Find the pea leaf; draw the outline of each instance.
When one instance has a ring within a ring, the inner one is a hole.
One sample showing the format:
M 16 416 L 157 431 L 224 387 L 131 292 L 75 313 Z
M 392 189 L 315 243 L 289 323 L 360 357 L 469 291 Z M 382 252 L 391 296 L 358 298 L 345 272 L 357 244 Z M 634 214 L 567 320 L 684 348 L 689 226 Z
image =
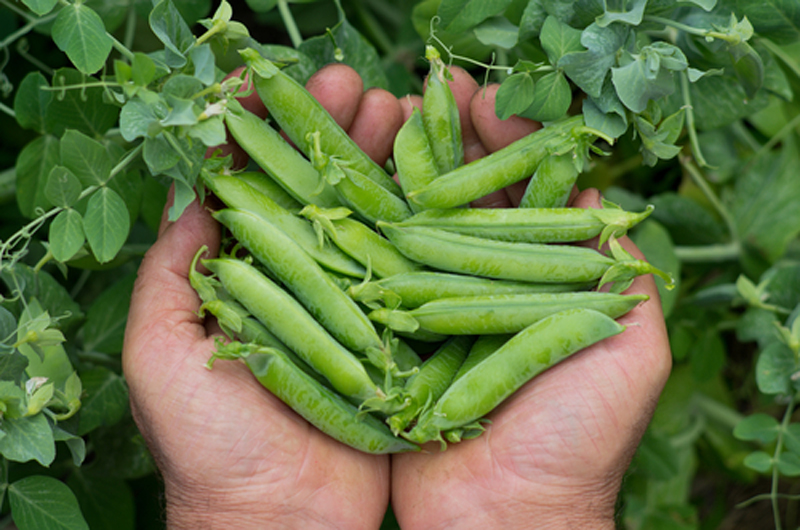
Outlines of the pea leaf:
M 497 116 L 502 120 L 508 119 L 510 116 L 521 113 L 530 106 L 533 100 L 534 88 L 533 78 L 526 72 L 513 74 L 505 79 L 498 89 L 496 95 L 495 111 Z
M 102 137 L 110 128 L 116 124 L 119 113 L 118 107 L 105 101 L 102 88 L 90 87 L 86 88 L 57 90 L 45 113 L 45 129 L 58 137 L 68 129 L 75 129 L 91 137 Z M 56 71 L 53 77 L 52 86 L 56 88 L 67 87 L 73 87 L 84 84 L 88 81 L 85 75 L 74 69 L 63 68 Z
M 791 423 L 786 428 L 784 432 L 784 444 L 787 449 L 797 454 L 800 454 L 800 423 Z
M 615 22 L 625 23 L 633 26 L 637 26 L 642 22 L 646 5 L 648 0 L 632 0 L 632 2 L 623 2 L 622 6 L 628 9 L 620 11 L 609 9 L 608 2 L 604 2 L 605 8 L 604 14 L 597 18 L 597 24 L 603 27 L 607 26 Z
M 666 289 L 666 282 L 661 278 L 655 278 L 661 301 L 663 313 L 668 318 L 676 304 L 678 298 L 681 275 L 681 263 L 676 255 L 674 245 L 668 232 L 663 226 L 653 219 L 648 219 L 636 228 L 631 234 L 632 240 L 644 254 L 649 262 L 659 269 L 669 273 L 676 281 L 675 287 L 670 290 Z
M 77 467 L 81 465 L 84 461 L 86 456 L 86 445 L 84 439 L 62 428 L 63 422 L 58 425 L 54 426 L 53 432 L 55 441 L 60 442 L 64 442 L 70 451 L 72 456 L 73 464 Z M 77 374 L 74 378 L 77 379 Z
M 121 109 L 120 118 L 120 132 L 122 136 L 126 141 L 131 142 L 140 137 L 145 138 L 148 136 L 150 127 L 160 120 L 151 106 L 139 98 L 128 100 Z
M 82 402 L 78 435 L 84 435 L 102 426 L 109 426 L 117 424 L 128 411 L 128 391 L 123 379 L 113 372 L 105 368 L 98 367 L 82 373 L 81 377 L 85 391 L 85 396 Z
M 129 309 L 131 294 L 136 275 L 130 274 L 117 282 L 98 297 L 89 308 L 86 317 L 86 323 L 83 328 L 84 350 L 91 352 L 100 352 L 112 354 L 120 354 L 122 350 L 123 337 Z
M 787 394 L 791 392 L 792 386 L 792 377 L 798 370 L 794 355 L 788 347 L 782 343 L 776 342 L 769 345 L 760 353 L 756 367 L 756 380 L 759 390 L 765 394 Z
M 545 51 L 551 64 L 555 65 L 565 54 L 584 51 L 581 43 L 581 31 L 573 28 L 552 16 L 548 16 L 542 25 L 539 36 L 543 50 Z
M 520 114 L 525 117 L 542 122 L 557 120 L 566 113 L 571 103 L 572 96 L 569 84 L 561 71 L 556 71 L 547 74 L 537 81 L 534 87 L 533 100 L 528 109 Z
M 77 501 L 74 495 L 67 485 L 53 477 L 32 474 L 11 484 L 8 489 L 12 515 L 17 526 L 22 530 L 46 529 L 51 530 L 90 530 L 82 515 Z
M 612 69 L 612 80 L 617 93 L 624 105 L 636 113 L 644 112 L 649 102 L 671 94 L 675 91 L 676 84 L 672 74 L 667 68 L 661 68 L 661 54 L 652 47 L 646 47 L 635 57 L 628 54 L 623 55 L 627 64 Z
M 464 32 L 476 26 L 485 20 L 502 12 L 511 4 L 512 0 L 442 0 L 438 10 L 438 14 L 441 20 L 440 24 L 442 29 L 449 32 Z
M 194 66 L 194 77 L 201 81 L 204 85 L 208 86 L 215 82 L 216 78 L 215 58 L 211 49 L 210 44 L 206 43 L 192 49 L 190 53 L 190 57 Z
M 20 210 L 23 215 L 30 218 L 34 217 L 37 208 L 48 209 L 53 205 L 46 197 L 45 192 L 46 183 L 51 171 L 60 162 L 59 145 L 58 139 L 50 135 L 45 135 L 37 138 L 24 147 L 17 158 L 16 169 L 17 202 Z
M 52 39 L 60 49 L 65 52 L 78 70 L 87 74 L 95 73 L 104 66 L 112 48 L 112 38 L 107 34 L 102 20 L 98 14 L 85 4 L 76 2 L 64 6 L 59 12 L 52 29 Z
M 767 2 L 753 2 L 746 0 L 730 0 L 725 3 L 725 7 L 740 16 L 746 17 L 752 24 L 755 30 L 760 36 L 765 37 L 779 44 L 790 44 L 800 39 L 800 6 L 794 0 L 771 0 Z
M 112 161 L 105 147 L 95 140 L 78 131 L 68 129 L 62 138 L 60 148 L 62 165 L 72 172 L 80 181 L 83 186 L 101 185 L 108 180 L 112 166 Z
M 28 359 L 17 351 L 0 354 L 0 381 L 8 381 L 12 382 L 16 385 L 20 384 L 22 376 L 28 365 Z M 4 311 L 8 314 L 11 314 L 6 310 L 0 307 L 0 314 Z
M 11 461 L 20 462 L 26 462 L 34 460 L 45 466 L 49 466 L 55 458 L 55 443 L 52 428 L 44 413 L 40 413 L 32 416 L 17 418 L 4 417 L 3 424 L 4 436 L 0 437 L 0 454 Z
M 41 88 L 49 88 L 49 83 L 39 71 L 28 73 L 20 83 L 14 99 L 14 110 L 17 122 L 22 128 L 30 129 L 42 134 L 47 132 L 45 125 L 45 112 L 52 98 L 52 92 Z
M 71 207 L 78 199 L 81 192 L 81 184 L 77 177 L 66 167 L 58 165 L 53 168 L 48 177 L 45 187 L 45 196 L 53 205 L 63 207 Z
M 733 433 L 736 438 L 747 441 L 758 441 L 763 444 L 766 444 L 776 440 L 780 429 L 780 425 L 776 419 L 763 413 L 758 413 L 747 417 L 740 421 L 734 429 Z
M 800 456 L 793 453 L 782 452 L 778 458 L 777 467 L 780 474 L 789 477 L 800 476 Z
M 159 0 L 150 13 L 149 21 L 152 31 L 165 46 L 164 60 L 169 68 L 181 68 L 187 63 L 186 52 L 194 42 L 194 37 L 189 27 L 171 0 Z
M 59 0 L 22 0 L 22 2 L 36 14 L 42 16 L 47 14 L 52 11 L 57 4 Z
M 568 77 L 585 92 L 592 97 L 598 97 L 601 92 L 606 76 L 611 68 L 616 64 L 618 51 L 622 48 L 628 36 L 630 30 L 627 26 L 616 24 L 603 28 L 595 23 L 586 28 L 583 32 L 581 38 L 581 44 L 588 49 L 584 51 L 567 53 L 559 59 L 557 66 L 563 68 Z
M 103 263 L 107 262 L 114 258 L 125 242 L 130 227 L 129 216 L 125 203 L 117 193 L 109 188 L 105 187 L 92 194 L 89 200 L 84 220 L 85 233 L 89 244 L 98 262 Z
M 67 484 L 77 498 L 82 513 L 91 528 L 106 528 L 118 530 L 131 530 L 135 529 L 136 514 L 133 494 L 130 488 L 124 480 L 92 474 L 79 468 L 74 470 L 67 480 Z
M 772 469 L 773 463 L 772 457 L 768 454 L 762 451 L 755 451 L 755 452 L 748 454 L 743 461 L 744 465 L 761 473 L 767 473 Z
M 50 225 L 49 235 L 50 249 L 55 259 L 61 262 L 65 262 L 73 258 L 82 247 L 85 241 L 83 218 L 79 212 L 73 209 L 67 209 L 58 214 Z

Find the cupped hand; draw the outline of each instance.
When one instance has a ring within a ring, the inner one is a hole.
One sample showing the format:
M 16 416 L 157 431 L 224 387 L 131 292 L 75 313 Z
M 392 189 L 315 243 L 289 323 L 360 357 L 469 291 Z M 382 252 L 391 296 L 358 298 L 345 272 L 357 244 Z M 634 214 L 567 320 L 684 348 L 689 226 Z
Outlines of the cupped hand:
M 259 385 L 242 363 L 218 361 L 211 371 L 204 367 L 220 331 L 196 315 L 201 303 L 187 279 L 192 258 L 204 244 L 215 253 L 220 241 L 220 228 L 203 206 L 194 202 L 175 223 L 162 222 L 158 238 L 143 260 L 133 294 L 123 353 L 123 368 L 130 390 L 132 411 L 162 474 L 166 489 L 167 519 L 170 528 L 378 528 L 389 500 L 389 459 L 358 452 L 323 435 Z M 309 81 L 308 88 L 366 151 L 379 161 L 390 156 L 391 142 L 403 120 L 399 101 L 383 90 L 364 91 L 358 74 L 344 66 L 333 66 L 322 70 Z
M 614 508 L 622 477 L 648 423 L 671 367 L 671 356 L 658 295 L 652 276 L 638 277 L 627 292 L 648 294 L 651 299 L 618 320 L 629 327 L 622 334 L 609 338 L 569 358 L 529 382 L 490 414 L 491 423 L 480 437 L 449 446 L 443 453 L 435 443 L 425 453 L 397 455 L 392 459 L 392 505 L 403 530 L 458 528 L 554 528 L 577 529 L 614 528 Z M 467 161 L 483 156 L 538 128 L 540 124 L 517 117 L 501 122 L 493 113 L 495 86 L 480 87 L 464 71 L 454 68 L 451 86 L 460 109 Z M 472 206 L 509 207 L 518 205 L 525 183 L 521 183 L 474 202 Z M 599 192 L 589 189 L 573 199 L 572 206 L 600 208 Z M 643 257 L 627 237 L 620 239 L 624 247 L 638 258 Z M 406 108 L 419 101 L 409 100 Z

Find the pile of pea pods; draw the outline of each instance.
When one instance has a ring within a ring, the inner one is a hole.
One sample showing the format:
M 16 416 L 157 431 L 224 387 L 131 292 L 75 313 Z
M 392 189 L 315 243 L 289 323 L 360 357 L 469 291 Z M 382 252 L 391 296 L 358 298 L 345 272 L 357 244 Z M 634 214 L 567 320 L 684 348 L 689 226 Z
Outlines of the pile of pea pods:
M 191 267 L 190 279 L 202 301 L 201 313 L 214 315 L 230 341 L 219 340 L 208 367 L 217 359 L 242 359 L 263 386 L 323 432 L 352 447 L 372 454 L 417 451 L 427 442 L 453 443 L 480 435 L 486 428 L 486 415 L 533 377 L 574 353 L 626 329 L 615 320 L 648 298 L 623 293 L 638 274 L 663 273 L 627 253 L 616 239 L 650 214 L 627 212 L 608 202 L 602 209 L 566 208 L 568 196 L 599 135 L 576 116 L 556 122 L 485 158 L 464 165 L 459 112 L 447 82 L 448 70 L 432 48 L 428 55 L 431 67 L 421 113 L 415 110 L 396 136 L 392 158 L 398 181 L 364 154 L 306 89 L 252 49 L 241 52 L 255 86 L 277 127 L 246 111 L 232 98 L 227 104 L 226 125 L 232 135 L 264 172 L 230 172 L 223 164 L 208 163 L 201 176 L 202 185 L 225 205 L 213 213 L 229 235 L 218 258 L 202 259 L 202 248 Z M 532 175 L 520 209 L 483 209 L 462 207 L 479 198 Z M 596 239 L 607 251 L 569 243 Z M 211 274 L 197 272 L 201 262 Z

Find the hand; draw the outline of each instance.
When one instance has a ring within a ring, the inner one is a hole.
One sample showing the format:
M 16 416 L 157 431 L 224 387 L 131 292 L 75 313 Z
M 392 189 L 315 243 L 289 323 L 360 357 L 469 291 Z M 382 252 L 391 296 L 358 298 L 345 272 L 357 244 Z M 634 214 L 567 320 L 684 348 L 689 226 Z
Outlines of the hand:
M 196 313 L 201 303 L 187 280 L 192 256 L 205 244 L 215 253 L 220 241 L 220 229 L 204 207 L 194 202 L 175 223 L 162 222 L 157 241 L 144 258 L 134 290 L 123 352 L 123 367 L 130 389 L 132 411 L 162 474 L 166 489 L 167 519 L 170 528 L 260 528 L 276 526 L 291 528 L 378 528 L 389 500 L 389 458 L 360 453 L 320 433 L 259 385 L 242 363 L 217 362 L 212 372 L 203 367 L 214 348 L 214 338 L 220 330 L 206 325 Z M 389 156 L 393 139 L 403 120 L 398 100 L 381 89 L 363 92 L 360 77 L 347 67 L 335 66 L 324 69 L 309 82 L 309 88 L 360 145 L 379 161 Z
M 618 320 L 629 325 L 626 331 L 582 351 L 533 379 L 488 416 L 492 422 L 480 437 L 449 446 L 443 453 L 435 443 L 427 453 L 395 455 L 392 460 L 392 506 L 403 530 L 449 528 L 548 528 L 614 529 L 614 508 L 622 477 L 650 419 L 671 367 L 671 356 L 657 291 L 651 275 L 637 278 L 628 293 L 646 293 L 652 298 Z M 464 71 L 454 68 L 451 86 L 460 109 L 467 161 L 489 154 L 539 127 L 535 122 L 516 117 L 500 123 L 493 112 L 496 86 L 481 88 Z M 516 207 L 524 190 L 524 182 L 475 201 L 474 206 Z M 573 206 L 599 208 L 599 192 L 589 189 L 573 199 Z M 643 257 L 627 237 L 620 240 L 624 247 L 639 259 Z M 412 99 L 405 107 L 419 103 Z

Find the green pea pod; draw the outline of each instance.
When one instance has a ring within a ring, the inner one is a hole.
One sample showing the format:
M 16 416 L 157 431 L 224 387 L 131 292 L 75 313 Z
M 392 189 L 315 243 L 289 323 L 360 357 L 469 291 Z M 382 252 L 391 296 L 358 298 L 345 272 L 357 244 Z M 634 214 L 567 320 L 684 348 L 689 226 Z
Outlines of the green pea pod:
M 462 135 L 459 112 L 454 96 L 447 81 L 452 78 L 436 47 L 426 46 L 426 57 L 430 64 L 430 72 L 427 80 L 427 84 L 423 97 L 423 106 L 422 119 L 427 136 L 430 140 L 432 151 L 436 165 L 440 174 L 448 173 L 463 164 L 464 158 Z
M 616 263 L 614 259 L 607 257 L 592 249 L 565 245 L 554 245 L 493 241 L 431 228 L 393 225 L 388 223 L 379 223 L 379 228 L 406 257 L 440 270 L 499 279 L 547 283 L 577 283 L 598 280 Z
M 403 193 L 407 194 L 429 184 L 439 176 L 439 171 L 433 153 L 431 144 L 424 128 L 422 115 L 415 106 L 411 115 L 398 132 L 394 142 L 393 155 L 398 177 Z M 421 208 L 413 203 L 409 204 L 413 211 L 419 211 Z
M 537 322 L 516 335 L 501 347 L 454 382 L 433 406 L 421 414 L 416 425 L 405 437 L 417 444 L 439 439 L 443 444 L 442 432 L 461 428 L 482 418 L 532 378 L 573 354 L 593 344 L 624 331 L 625 327 L 606 315 L 589 309 L 574 309 L 557 313 Z
M 243 109 L 240 104 L 232 101 L 228 105 L 228 111 L 225 115 L 225 121 L 228 129 L 237 142 L 263 170 L 273 178 L 294 198 L 302 204 L 316 204 L 323 207 L 336 207 L 341 205 L 338 195 L 334 189 L 324 181 L 314 167 L 276 131 L 266 122 L 254 114 Z
M 256 90 L 272 117 L 291 140 L 310 157 L 311 151 L 306 138 L 309 133 L 320 131 L 323 151 L 350 164 L 352 168 L 398 196 L 402 196 L 401 189 L 382 168 L 363 152 L 344 130 L 340 127 L 322 105 L 301 85 L 259 54 L 256 50 L 248 48 L 239 52 L 252 71 L 252 76 Z
M 526 189 L 519 206 L 521 208 L 563 208 L 567 203 L 570 195 L 580 173 L 578 169 L 578 163 L 573 152 L 569 152 L 562 154 L 553 154 L 545 158 L 537 168 Z
M 437 401 L 448 387 L 453 377 L 463 362 L 475 338 L 466 336 L 452 338 L 444 344 L 429 358 L 423 363 L 418 372 L 406 381 L 405 389 L 410 402 L 407 407 L 389 417 L 386 421 L 395 435 L 404 430 L 425 407 Z
M 332 337 L 293 297 L 246 262 L 230 258 L 217 258 L 201 261 L 220 281 L 226 290 L 282 342 L 328 380 L 337 392 L 358 402 L 383 398 L 383 393 L 370 379 L 361 361 Z
M 413 309 L 435 300 L 446 298 L 488 295 L 580 291 L 592 288 L 596 282 L 572 283 L 541 283 L 495 280 L 479 277 L 433 271 L 420 271 L 397 274 L 375 281 L 355 283 L 347 289 L 347 293 L 357 301 L 368 304 L 378 301 L 383 301 L 383 305 L 392 309 L 402 306 L 407 309 Z
M 358 221 L 348 218 L 349 212 L 340 209 L 334 210 L 326 210 L 310 205 L 299 213 L 314 222 L 320 236 L 325 235 L 340 249 L 378 277 L 383 278 L 403 273 L 422 270 L 422 265 L 408 259 L 395 248 L 392 244 L 370 227 Z
M 370 415 L 362 414 L 355 406 L 343 399 L 333 391 L 319 383 L 294 364 L 285 353 L 277 349 L 249 345 L 233 344 L 218 347 L 218 353 L 225 356 L 225 349 L 234 351 L 228 358 L 238 355 L 244 357 L 246 364 L 261 384 L 289 407 L 322 432 L 336 440 L 360 451 L 372 454 L 384 454 L 414 451 L 420 451 L 419 447 L 393 435 L 381 421 Z M 243 354 L 242 350 L 252 350 Z
M 465 374 L 496 351 L 512 338 L 514 335 L 504 334 L 502 335 L 484 335 L 477 338 L 464 361 L 453 378 L 452 382 L 456 381 Z
M 278 205 L 287 210 L 294 212 L 299 211 L 304 205 L 293 197 L 274 179 L 265 173 L 257 171 L 246 171 L 235 175 L 241 181 L 245 182 L 260 193 L 268 197 Z
M 371 349 L 383 350 L 383 344 L 369 319 L 357 305 L 329 276 L 323 269 L 288 236 L 271 223 L 250 212 L 231 209 L 225 209 L 214 213 L 214 217 L 231 231 L 235 238 L 277 277 L 297 298 L 325 329 L 346 347 L 359 352 L 366 352 Z
M 607 233 L 612 232 L 618 237 L 624 235 L 628 230 L 648 217 L 654 208 L 651 206 L 641 213 L 627 212 L 611 202 L 603 200 L 603 208 L 598 209 L 586 208 L 488 208 L 432 209 L 421 212 L 402 222 L 400 226 L 419 226 L 442 229 L 467 235 L 503 241 L 510 241 L 534 243 L 559 243 L 583 241 L 603 234 L 603 242 L 608 238 Z
M 530 134 L 500 150 L 443 174 L 430 184 L 406 194 L 409 201 L 424 209 L 435 208 L 450 208 L 463 205 L 520 181 L 532 175 L 541 162 L 553 152 L 562 152 L 576 149 L 595 137 L 596 132 L 583 125 L 583 116 L 576 116 L 548 126 Z
M 331 270 L 345 275 L 362 278 L 366 275 L 366 270 L 362 265 L 333 245 L 319 245 L 317 234 L 310 223 L 282 207 L 269 197 L 259 192 L 239 175 L 214 174 L 201 172 L 203 182 L 220 200 L 229 207 L 248 211 L 257 215 L 276 226 L 321 265 Z
M 368 316 L 370 319 L 390 329 L 398 335 L 421 342 L 433 343 L 442 342 L 448 338 L 448 335 L 433 332 L 422 328 L 416 320 L 408 312 L 383 308 L 379 308 L 370 312 Z
M 395 311 L 395 315 L 400 321 L 400 314 L 410 317 L 416 322 L 421 330 L 444 335 L 476 335 L 517 333 L 532 324 L 555 313 L 571 309 L 585 308 L 594 310 L 613 318 L 618 318 L 650 298 L 645 294 L 629 295 L 592 291 L 576 293 L 544 293 L 478 296 L 459 298 L 448 298 L 429 302 L 411 311 Z M 409 327 L 408 322 L 401 322 L 405 330 Z M 390 320 L 387 325 L 393 325 Z

